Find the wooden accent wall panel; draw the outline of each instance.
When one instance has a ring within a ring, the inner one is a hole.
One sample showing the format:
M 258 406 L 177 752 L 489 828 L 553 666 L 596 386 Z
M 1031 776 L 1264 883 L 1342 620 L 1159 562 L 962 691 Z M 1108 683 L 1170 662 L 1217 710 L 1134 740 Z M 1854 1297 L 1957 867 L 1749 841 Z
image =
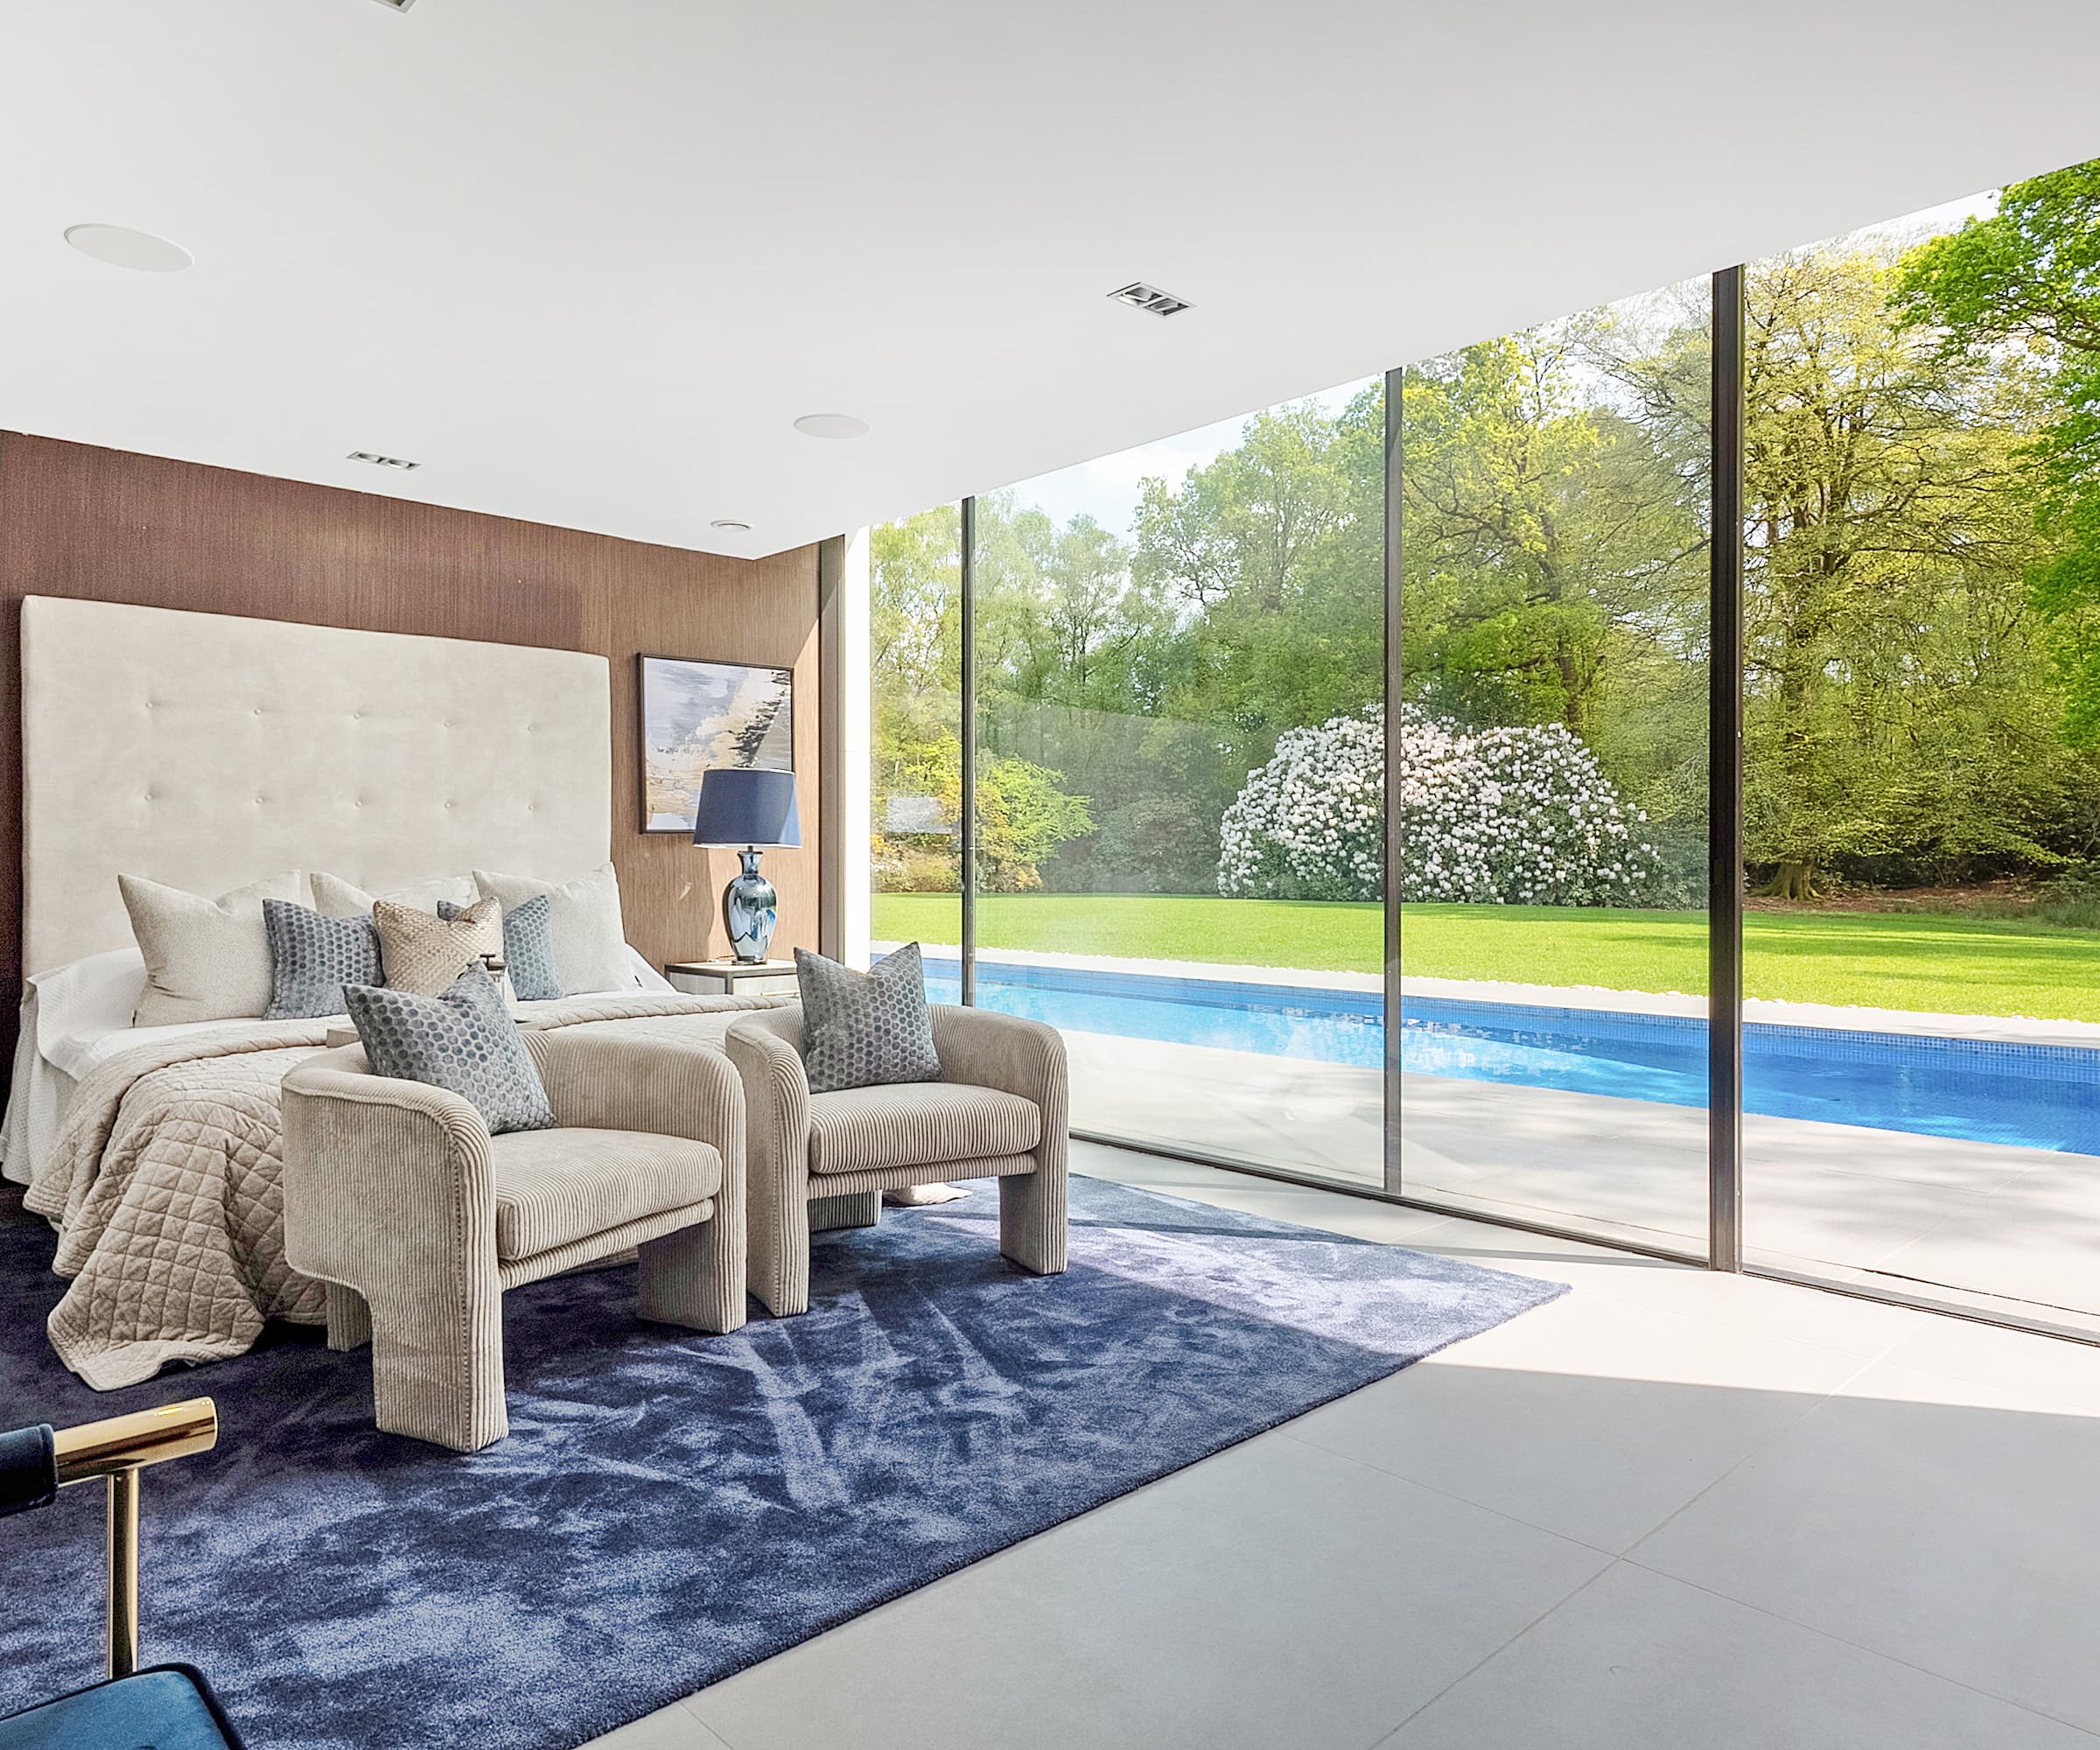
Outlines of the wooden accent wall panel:
M 780 949 L 818 944 L 821 848 L 817 550 L 745 561 L 9 432 L 0 432 L 0 816 L 10 839 L 0 857 L 0 1037 L 10 1053 L 19 990 L 21 767 L 18 603 L 26 595 L 72 597 L 346 626 L 595 651 L 611 659 L 613 735 L 612 841 L 631 941 L 654 962 L 728 952 L 718 900 L 736 864 L 732 853 L 698 850 L 679 836 L 639 830 L 638 654 L 789 666 L 794 670 L 795 751 L 804 847 L 766 853 L 766 869 L 780 892 Z

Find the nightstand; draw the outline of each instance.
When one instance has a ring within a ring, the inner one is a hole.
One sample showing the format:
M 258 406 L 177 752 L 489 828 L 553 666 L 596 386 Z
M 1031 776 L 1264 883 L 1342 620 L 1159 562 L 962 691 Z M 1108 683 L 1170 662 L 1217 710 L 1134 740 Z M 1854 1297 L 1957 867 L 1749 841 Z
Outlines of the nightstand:
M 797 996 L 799 989 L 794 963 L 791 961 L 739 962 L 731 958 L 666 963 L 662 973 L 676 990 L 686 994 L 755 996 Z

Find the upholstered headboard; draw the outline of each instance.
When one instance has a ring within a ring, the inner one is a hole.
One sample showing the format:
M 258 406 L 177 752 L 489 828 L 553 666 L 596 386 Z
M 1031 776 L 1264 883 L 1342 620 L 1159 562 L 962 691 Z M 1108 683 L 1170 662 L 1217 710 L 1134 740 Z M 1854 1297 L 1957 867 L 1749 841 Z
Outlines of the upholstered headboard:
M 132 940 L 116 877 L 130 872 L 210 896 L 290 868 L 332 872 L 374 892 L 482 865 L 560 880 L 608 860 L 611 827 L 610 673 L 605 657 L 581 653 L 352 630 L 80 600 L 32 598 L 23 602 L 24 970 L 32 975 Z

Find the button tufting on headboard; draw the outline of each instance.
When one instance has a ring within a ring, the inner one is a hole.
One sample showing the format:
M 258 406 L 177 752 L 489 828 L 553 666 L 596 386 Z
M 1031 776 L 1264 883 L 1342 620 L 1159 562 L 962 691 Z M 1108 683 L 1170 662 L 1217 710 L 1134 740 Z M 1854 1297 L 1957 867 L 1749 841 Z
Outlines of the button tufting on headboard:
M 22 608 L 24 970 L 37 972 L 130 941 L 115 876 L 130 872 L 212 895 L 290 868 L 329 870 L 374 891 L 489 866 L 563 881 L 610 857 L 611 738 L 608 663 L 595 654 L 32 597 Z

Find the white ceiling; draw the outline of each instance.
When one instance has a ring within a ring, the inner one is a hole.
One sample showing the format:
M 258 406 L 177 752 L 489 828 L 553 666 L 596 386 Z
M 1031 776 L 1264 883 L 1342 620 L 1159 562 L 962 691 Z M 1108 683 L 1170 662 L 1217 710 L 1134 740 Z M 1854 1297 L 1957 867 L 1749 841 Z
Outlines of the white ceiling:
M 0 426 L 710 550 L 759 555 L 1164 436 L 1518 326 L 2100 153 L 2100 8 L 2088 0 L 420 0 L 408 14 L 361 0 L 0 0 Z M 61 232 L 95 220 L 158 232 L 194 253 L 187 273 L 129 273 L 75 254 Z M 1163 321 L 1103 297 L 1138 277 L 1192 300 L 1193 311 Z M 851 443 L 803 438 L 791 421 L 813 410 L 858 414 L 873 430 Z M 398 476 L 344 459 L 354 449 L 418 458 L 422 471 Z

